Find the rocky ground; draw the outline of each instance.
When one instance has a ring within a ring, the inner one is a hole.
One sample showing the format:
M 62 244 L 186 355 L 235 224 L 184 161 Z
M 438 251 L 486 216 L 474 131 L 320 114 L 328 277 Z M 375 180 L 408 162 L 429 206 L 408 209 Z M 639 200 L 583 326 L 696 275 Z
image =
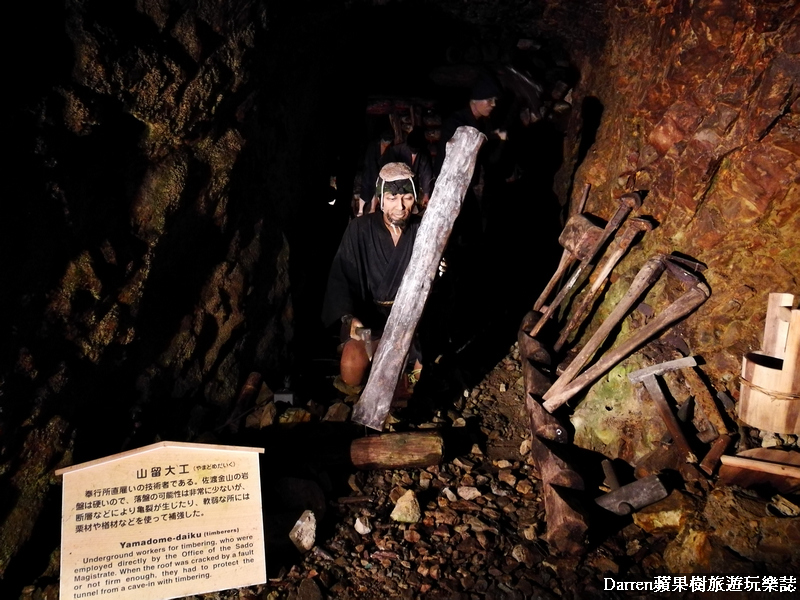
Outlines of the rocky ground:
M 799 571 L 800 517 L 791 514 L 800 499 L 793 495 L 766 497 L 736 487 L 677 486 L 666 499 L 630 517 L 619 517 L 596 508 L 590 511 L 590 539 L 583 557 L 554 556 L 544 540 L 547 525 L 536 468 L 530 456 L 530 440 L 524 415 L 522 372 L 515 346 L 475 387 L 464 389 L 456 400 L 442 403 L 425 398 L 425 387 L 390 418 L 392 430 L 438 432 L 446 441 L 445 457 L 441 464 L 422 469 L 357 471 L 344 459 L 348 442 L 366 433 L 345 420 L 352 398 L 341 393 L 329 403 L 311 402 L 303 409 L 264 401 L 248 414 L 248 428 L 240 436 L 256 436 L 276 458 L 278 449 L 284 452 L 283 470 L 263 472 L 268 578 L 266 585 L 197 596 L 203 600 L 310 600 L 360 598 L 535 599 L 653 597 L 605 590 L 604 577 L 633 579 L 647 575 L 699 573 L 788 576 Z M 303 510 L 311 509 L 319 517 L 310 551 L 301 553 L 290 543 L 288 533 Z M 22 595 L 23 600 L 45 600 L 56 597 L 57 584 L 29 586 Z M 662 596 L 687 598 L 714 597 L 687 591 Z M 584 505 L 603 491 L 587 489 Z M 777 596 L 749 593 L 748 598 Z
M 287 450 L 289 439 L 307 439 L 302 428 L 311 428 L 315 451 L 300 458 L 292 472 L 264 474 L 269 581 L 265 586 L 203 595 L 202 599 L 316 600 L 326 598 L 401 598 L 496 599 L 648 597 L 604 590 L 604 577 L 635 579 L 644 575 L 707 573 L 762 576 L 796 574 L 800 565 L 800 518 L 791 514 L 798 496 L 766 497 L 738 488 L 678 484 L 668 498 L 630 517 L 619 517 L 598 509 L 590 510 L 590 539 L 583 557 L 554 556 L 543 539 L 547 526 L 537 471 L 529 453 L 530 441 L 525 422 L 522 379 L 518 350 L 514 347 L 475 387 L 464 389 L 455 401 L 440 403 L 425 398 L 425 388 L 404 407 L 393 412 L 391 428 L 397 431 L 437 431 L 446 439 L 445 458 L 441 464 L 423 469 L 360 471 L 344 464 L 335 444 L 344 447 L 341 431 L 328 438 L 312 427 L 346 418 L 347 407 L 355 398 L 340 394 L 335 410 L 313 401 L 307 411 L 265 404 L 267 417 L 255 410 L 250 417 L 251 432 L 267 433 Z M 290 545 L 287 534 L 301 510 L 311 508 L 319 518 L 312 549 L 302 554 Z M 348 440 L 366 433 L 349 423 L 338 423 Z M 688 591 L 662 595 L 672 597 L 713 597 Z M 584 504 L 604 490 L 587 489 Z M 331 449 L 322 460 L 319 447 Z

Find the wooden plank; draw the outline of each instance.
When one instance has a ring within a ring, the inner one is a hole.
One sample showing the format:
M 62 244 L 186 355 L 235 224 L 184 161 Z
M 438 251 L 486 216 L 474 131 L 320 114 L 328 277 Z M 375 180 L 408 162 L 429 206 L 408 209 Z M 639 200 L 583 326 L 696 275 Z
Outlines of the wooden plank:
M 769 474 L 800 479 L 800 466 L 795 466 L 786 464 L 770 462 L 738 456 L 722 456 L 721 461 L 724 465 L 736 467 Z
M 769 294 L 762 348 L 763 353 L 779 358 L 783 358 L 786 344 L 786 338 L 789 326 L 785 309 L 787 307 L 791 310 L 794 300 L 794 295 L 786 293 L 771 293 Z
M 452 139 L 448 141 L 446 158 L 418 232 L 410 261 L 398 291 L 378 349 L 374 358 L 369 378 L 359 401 L 354 407 L 352 421 L 380 431 L 389 411 L 395 387 L 402 371 L 413 336 L 429 294 L 441 258 L 472 177 L 480 147 L 487 137 L 475 128 L 463 126 L 457 129 Z
M 781 493 L 790 493 L 800 489 L 800 453 L 796 452 L 772 448 L 755 448 L 741 452 L 738 456 L 721 456 L 722 465 L 719 470 L 719 483 L 726 485 L 737 485 L 744 487 L 764 486 L 769 485 Z M 785 472 L 786 468 L 794 471 Z M 773 465 L 770 467 L 764 468 L 765 465 Z
M 784 393 L 794 395 L 800 395 L 800 309 L 796 309 L 791 311 L 788 327 L 783 366 L 780 380 L 778 386 L 778 391 Z M 800 398 L 793 400 L 800 403 Z

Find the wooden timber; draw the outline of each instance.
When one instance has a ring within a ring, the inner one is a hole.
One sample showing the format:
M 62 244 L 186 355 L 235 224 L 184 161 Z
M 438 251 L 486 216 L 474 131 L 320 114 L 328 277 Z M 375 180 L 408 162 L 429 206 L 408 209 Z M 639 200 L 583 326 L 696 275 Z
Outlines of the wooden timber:
M 403 369 L 410 346 L 439 265 L 441 258 L 472 177 L 479 149 L 486 137 L 475 128 L 463 126 L 457 129 L 453 137 L 447 144 L 446 158 L 418 232 L 410 261 L 398 291 L 378 349 L 374 358 L 369 378 L 359 401 L 354 407 L 352 421 L 382 431 L 384 421 L 389 412 L 395 388 Z
M 350 458 L 353 465 L 360 469 L 370 470 L 376 469 L 423 468 L 441 463 L 444 450 L 444 443 L 442 438 L 437 434 L 429 432 L 411 432 L 409 433 L 392 433 L 360 438 L 353 441 L 350 448 Z
M 584 491 L 584 483 L 582 477 L 549 449 L 546 442 L 564 443 L 567 439 L 565 429 L 558 419 L 543 408 L 540 401 L 542 394 L 551 386 L 551 380 L 536 366 L 550 364 L 550 355 L 544 347 L 527 333 L 524 327 L 518 333 L 526 395 L 526 404 L 531 432 L 531 453 L 543 483 L 543 498 L 545 507 L 547 528 L 546 540 L 556 553 L 564 555 L 578 555 L 586 551 L 586 534 L 588 527 L 586 516 L 579 506 L 570 500 L 569 490 Z

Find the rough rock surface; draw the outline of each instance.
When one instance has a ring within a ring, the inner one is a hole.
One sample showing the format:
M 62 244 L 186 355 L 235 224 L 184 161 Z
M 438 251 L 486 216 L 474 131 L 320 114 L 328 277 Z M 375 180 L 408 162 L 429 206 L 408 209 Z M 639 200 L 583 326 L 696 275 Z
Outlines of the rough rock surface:
M 42 47 L 18 57 L 22 69 L 37 80 L 14 97 L 10 144 L 16 147 L 9 170 L 18 173 L 7 192 L 26 207 L 2 218 L 4 274 L 0 288 L 3 364 L 0 368 L 0 393 L 3 397 L 0 472 L 6 476 L 2 511 L 13 515 L 0 526 L 0 578 L 33 530 L 40 509 L 61 493 L 50 473 L 63 460 L 83 461 L 119 451 L 156 438 L 190 439 L 226 415 L 245 376 L 255 369 L 282 383 L 293 325 L 288 273 L 288 244 L 272 198 L 257 204 L 247 199 L 264 195 L 260 180 L 240 175 L 260 158 L 252 142 L 258 98 L 253 76 L 254 46 L 264 33 L 263 6 L 250 0 L 200 1 L 190 7 L 157 0 L 141 0 L 107 11 L 90 2 L 70 2 L 20 18 L 26 43 Z M 34 485 L 28 471 L 35 466 L 40 471 Z M 21 11 L 35 13 L 41 2 Z M 24 512 L 24 527 L 14 515 Z
M 800 293 L 800 182 L 800 107 L 796 82 L 800 76 L 800 12 L 795 2 L 685 1 L 615 3 L 607 18 L 608 38 L 600 59 L 588 56 L 578 67 L 581 78 L 573 93 L 575 108 L 566 135 L 573 167 L 562 170 L 563 190 L 570 184 L 574 202 L 585 183 L 593 184 L 586 211 L 608 219 L 614 211 L 614 199 L 628 191 L 648 191 L 639 213 L 652 216 L 660 223 L 621 263 L 616 281 L 584 336 L 588 336 L 621 295 L 647 258 L 657 253 L 679 252 L 708 265 L 704 275 L 712 291 L 711 298 L 675 330 L 687 350 L 704 358 L 702 370 L 715 391 L 724 391 L 737 399 L 742 355 L 760 346 L 768 292 Z M 615 395 L 615 415 L 637 412 L 640 402 L 620 373 L 610 374 L 579 408 L 586 437 L 594 437 L 593 447 L 600 447 L 592 426 L 597 422 L 612 453 L 644 454 L 655 432 L 639 431 L 635 448 L 619 449 L 619 443 L 634 444 L 623 419 L 615 426 L 609 425 L 608 398 Z M 679 295 L 681 287 L 661 281 L 644 300 L 657 312 Z M 580 140 L 595 135 L 590 151 L 581 157 Z M 590 121 L 586 107 L 599 105 L 601 116 Z M 576 169 L 574 182 L 566 181 L 571 169 Z
M 111 12 L 92 2 L 72 1 L 42 10 L 33 2 L 16 24 L 23 29 L 12 80 L 33 81 L 11 93 L 9 195 L 25 210 L 5 212 L 0 222 L 3 246 L 0 385 L 1 481 L 0 572 L 38 581 L 22 597 L 53 598 L 58 570 L 56 544 L 36 521 L 45 507 L 59 505 L 53 468 L 107 454 L 164 436 L 185 439 L 224 425 L 244 376 L 262 371 L 273 390 L 281 387 L 295 325 L 288 255 L 302 253 L 302 236 L 288 230 L 301 178 L 302 145 L 315 123 L 310 115 L 325 114 L 324 61 L 300 47 L 304 32 L 280 31 L 282 12 L 250 0 L 185 3 L 139 0 Z M 594 186 L 586 210 L 608 218 L 617 195 L 636 189 L 649 191 L 642 209 L 661 224 L 623 263 L 598 315 L 605 314 L 646 258 L 656 252 L 681 252 L 706 263 L 713 297 L 675 332 L 687 349 L 707 359 L 702 370 L 714 387 L 736 397 L 741 354 L 758 346 L 768 291 L 798 292 L 800 217 L 798 193 L 800 9 L 792 0 L 653 0 L 599 1 L 498 6 L 496 2 L 444 2 L 445 9 L 491 34 L 500 27 L 510 38 L 539 31 L 563 41 L 581 78 L 568 97 L 574 108 L 565 119 L 565 160 L 555 190 L 564 203 L 588 182 Z M 785 550 L 796 546 L 796 529 L 762 517 L 752 519 L 770 535 L 757 540 L 719 515 L 750 500 L 714 492 L 708 504 L 722 508 L 682 521 L 676 538 L 629 528 L 607 539 L 580 564 L 549 556 L 540 539 L 544 526 L 534 466 L 525 463 L 518 368 L 511 357 L 450 415 L 445 411 L 436 421 L 485 436 L 483 442 L 439 470 L 369 476 L 363 486 L 379 499 L 379 509 L 343 507 L 346 531 L 265 588 L 217 595 L 232 598 L 279 597 L 312 577 L 337 598 L 372 593 L 456 597 L 467 594 L 552 597 L 579 577 L 585 587 L 569 587 L 591 598 L 602 573 L 653 573 L 682 568 L 693 552 L 716 569 L 733 555 L 786 568 Z M 646 363 L 625 364 L 591 391 L 581 407 L 583 422 L 602 425 L 578 431 L 587 446 L 624 458 L 641 456 L 664 431 L 630 426 L 639 401 L 623 374 Z M 390 489 L 402 485 L 428 492 L 421 529 L 382 522 Z M 461 58 L 495 61 L 509 51 L 505 43 L 454 46 Z M 680 290 L 661 283 L 647 300 L 657 312 Z M 354 541 L 354 514 L 366 511 L 373 537 Z M 467 500 L 443 491 L 475 487 L 482 496 Z M 264 54 L 287 61 L 279 78 Z M 304 585 L 302 595 L 314 598 L 316 585 Z M 729 541 L 718 537 L 719 527 L 733 532 Z M 270 429 L 271 411 L 258 424 Z M 430 544 L 444 544 L 436 556 Z

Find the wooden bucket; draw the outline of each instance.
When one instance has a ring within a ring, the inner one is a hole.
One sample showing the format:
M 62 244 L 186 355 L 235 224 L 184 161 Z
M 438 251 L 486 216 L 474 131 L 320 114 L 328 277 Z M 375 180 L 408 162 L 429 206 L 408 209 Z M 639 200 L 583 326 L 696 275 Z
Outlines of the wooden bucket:
M 800 434 L 800 309 L 793 309 L 795 296 L 787 293 L 769 293 L 764 334 L 761 351 L 748 354 L 743 358 L 739 412 L 740 419 L 747 424 L 768 431 L 786 434 Z
M 784 434 L 800 434 L 800 396 L 788 390 L 784 392 L 779 389 L 783 373 L 784 360 L 760 353 L 750 353 L 743 358 L 738 416 L 742 421 L 751 426 L 767 431 Z

